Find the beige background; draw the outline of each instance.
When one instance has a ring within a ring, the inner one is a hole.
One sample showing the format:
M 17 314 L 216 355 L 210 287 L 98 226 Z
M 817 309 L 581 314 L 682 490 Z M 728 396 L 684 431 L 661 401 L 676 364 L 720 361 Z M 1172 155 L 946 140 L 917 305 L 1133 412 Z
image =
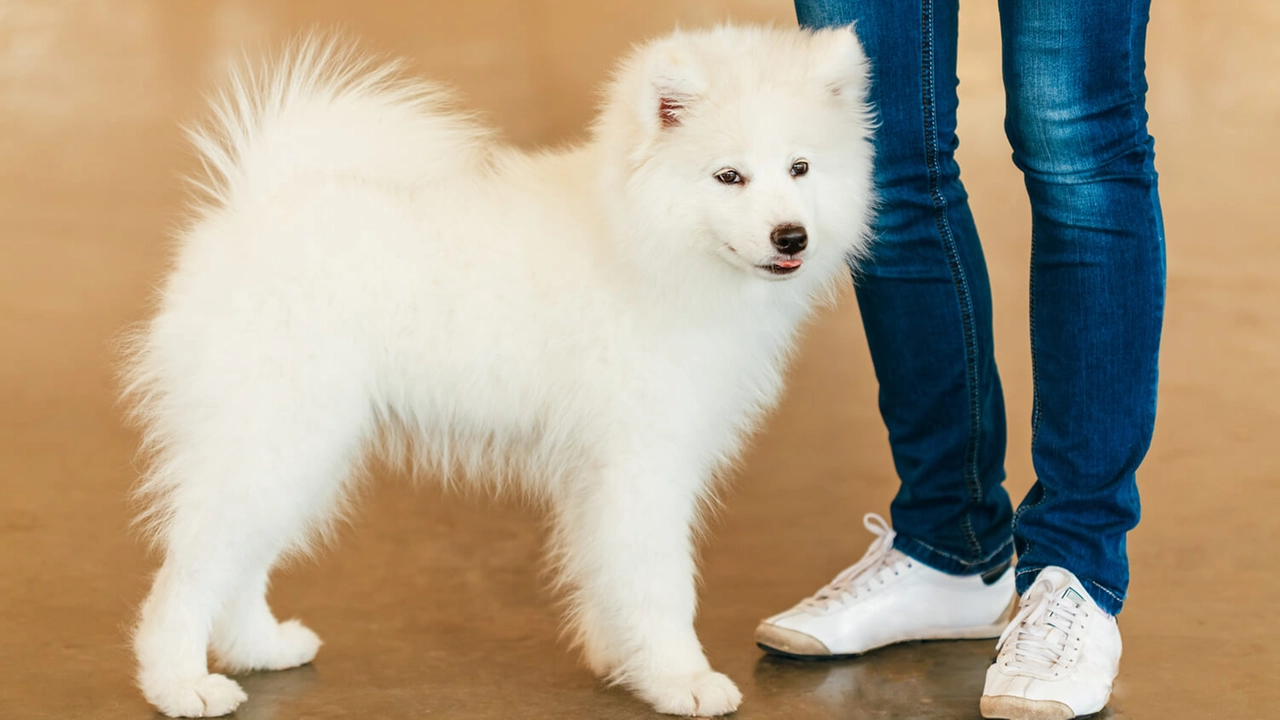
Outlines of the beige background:
M 375 49 L 409 56 L 416 71 L 447 81 L 521 144 L 557 143 L 579 136 L 608 65 L 631 42 L 673 27 L 721 20 L 794 22 L 786 0 L 725 2 L 482 1 L 469 3 L 104 0 L 6 0 L 0 3 L 0 718 L 145 718 L 153 715 L 131 685 L 125 631 L 154 562 L 127 531 L 134 442 L 114 404 L 110 340 L 125 324 L 143 317 L 149 290 L 162 274 L 167 233 L 180 218 L 183 189 L 177 178 L 193 166 L 176 124 L 199 114 L 201 91 L 242 44 L 275 43 L 314 24 L 346 28 Z M 1275 223 L 1280 121 L 1280 5 L 1273 0 L 1157 0 L 1149 41 L 1150 100 L 1169 243 L 1169 292 L 1157 437 L 1141 475 L 1146 519 L 1131 539 L 1134 584 L 1121 624 L 1127 648 L 1110 718 L 1269 717 L 1279 701 L 1280 625 L 1275 612 L 1280 464 L 1273 435 L 1280 424 L 1280 238 Z M 328 641 L 313 667 L 244 679 L 251 696 L 239 718 L 402 717 L 650 717 L 624 692 L 600 688 L 557 641 L 553 601 L 536 572 L 541 529 L 536 514 L 515 504 L 452 496 L 381 473 L 339 548 L 281 575 L 272 596 L 281 615 L 300 615 Z M 738 680 L 747 696 L 740 718 L 974 717 L 990 642 L 906 646 L 850 662 L 806 665 L 762 660 L 749 635 L 755 622 L 816 588 L 866 548 L 860 513 L 885 510 L 895 484 L 856 310 L 849 294 L 810 331 L 786 400 L 759 437 L 706 546 L 701 630 L 714 663 Z M 1030 483 L 1027 312 L 1028 208 L 1004 138 L 995 3 L 970 1 L 962 11 L 960 157 L 991 266 L 1000 362 L 1010 411 L 1009 488 L 1019 498 Z

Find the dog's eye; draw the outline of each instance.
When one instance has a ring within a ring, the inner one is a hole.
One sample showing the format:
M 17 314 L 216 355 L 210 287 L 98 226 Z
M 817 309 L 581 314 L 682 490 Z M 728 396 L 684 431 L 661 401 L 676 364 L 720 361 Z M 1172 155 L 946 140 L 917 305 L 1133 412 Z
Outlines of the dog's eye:
M 807 174 L 809 167 L 808 163 L 805 161 L 797 161 L 791 166 L 790 171 L 791 176 L 795 177 L 799 177 Z
M 716 174 L 714 177 L 720 182 L 727 185 L 741 184 L 743 180 L 739 173 L 732 169 L 725 169 Z

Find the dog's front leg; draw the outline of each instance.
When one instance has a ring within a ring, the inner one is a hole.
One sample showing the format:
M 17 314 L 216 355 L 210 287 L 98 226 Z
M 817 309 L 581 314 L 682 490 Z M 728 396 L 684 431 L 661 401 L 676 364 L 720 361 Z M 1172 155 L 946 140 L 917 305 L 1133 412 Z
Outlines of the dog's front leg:
M 560 507 L 557 542 L 567 581 L 574 591 L 571 601 L 577 636 L 593 669 L 632 690 L 662 713 L 709 716 L 733 712 L 741 702 L 741 694 L 729 678 L 712 670 L 695 633 L 696 592 L 693 533 L 705 481 L 696 473 L 674 468 L 658 469 L 649 459 L 610 467 L 570 493 L 573 499 Z

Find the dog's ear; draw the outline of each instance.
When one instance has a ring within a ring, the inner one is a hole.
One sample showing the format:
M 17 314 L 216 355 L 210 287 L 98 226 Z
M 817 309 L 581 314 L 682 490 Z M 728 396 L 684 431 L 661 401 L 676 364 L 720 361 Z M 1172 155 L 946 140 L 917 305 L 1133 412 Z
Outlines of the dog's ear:
M 696 60 L 687 52 L 671 44 L 662 44 L 653 48 L 647 66 L 646 96 L 641 105 L 647 116 L 644 120 L 663 130 L 673 128 L 683 123 L 691 106 L 703 95 L 706 87 L 706 77 Z
M 870 64 L 853 25 L 819 30 L 814 33 L 813 40 L 818 59 L 815 65 L 816 76 L 824 91 L 834 96 L 842 103 L 857 111 L 865 107 L 870 81 Z

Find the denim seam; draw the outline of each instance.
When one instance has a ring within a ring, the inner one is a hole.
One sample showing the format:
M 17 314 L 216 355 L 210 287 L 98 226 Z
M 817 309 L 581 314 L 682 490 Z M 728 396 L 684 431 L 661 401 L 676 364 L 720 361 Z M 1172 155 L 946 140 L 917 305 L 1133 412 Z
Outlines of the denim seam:
M 976 505 L 982 502 L 982 487 L 977 475 L 978 458 L 977 453 L 981 424 L 980 394 L 977 387 L 977 348 L 973 307 L 963 266 L 959 263 L 959 254 L 948 218 L 949 207 L 941 188 L 934 52 L 933 11 L 933 0 L 924 0 L 921 5 L 922 57 L 922 104 L 930 196 L 934 206 L 935 222 L 948 263 L 960 308 L 965 349 L 965 363 L 970 425 L 966 443 L 964 477 L 971 504 Z M 961 530 L 974 555 L 982 552 L 981 544 L 974 532 L 971 515 L 966 511 L 962 521 Z
M 1145 108 L 1145 101 L 1140 102 L 1138 94 L 1135 90 L 1135 73 L 1133 48 L 1135 43 L 1135 35 L 1137 28 L 1137 24 L 1135 20 L 1136 9 L 1131 0 L 1128 15 L 1130 25 L 1128 42 L 1124 49 L 1127 72 L 1129 95 L 1130 118 L 1133 124 L 1132 137 L 1134 141 L 1138 141 L 1142 133 L 1143 122 L 1138 116 L 1137 108 Z
M 937 555 L 944 557 L 961 565 L 967 567 L 976 566 L 990 561 L 997 556 L 1014 541 L 1011 537 L 1007 539 L 993 551 L 984 557 L 972 561 L 963 559 L 934 547 L 923 541 L 915 538 L 905 537 L 904 540 L 914 543 Z
M 1041 418 L 1040 373 L 1037 350 L 1036 303 L 1036 274 L 1035 269 L 1037 254 L 1037 234 L 1033 217 L 1030 242 L 1029 305 L 1029 342 L 1031 350 L 1031 363 L 1033 390 L 1033 412 L 1031 424 L 1031 446 L 1035 448 Z
M 1114 600 L 1117 605 L 1122 605 L 1125 599 L 1110 589 L 1092 580 L 1082 578 L 1080 581 L 1082 585 L 1085 585 L 1087 590 L 1091 590 L 1090 594 L 1092 595 L 1092 589 L 1098 590 Z M 1033 573 L 1037 574 L 1044 570 L 1044 567 L 1024 567 L 1018 568 L 1015 572 L 1015 577 L 1021 577 L 1026 574 Z
M 1033 555 L 1034 549 L 1034 544 L 1026 540 L 1025 536 L 1020 536 L 1019 529 L 1020 523 L 1022 518 L 1025 513 L 1038 507 L 1044 502 L 1047 496 L 1042 489 L 1040 498 L 1034 503 L 1028 505 L 1024 502 L 1016 511 L 1012 519 L 1011 526 L 1012 533 L 1015 540 L 1021 540 L 1024 547 L 1023 551 L 1018 552 L 1020 557 L 1024 557 Z
M 1090 589 L 1099 590 L 1114 600 L 1118 605 L 1122 605 L 1125 599 L 1120 596 L 1106 587 L 1101 585 L 1096 582 L 1088 580 L 1083 581 Z
M 1031 352 L 1031 363 L 1033 394 L 1033 410 L 1031 422 L 1031 446 L 1033 458 L 1033 467 L 1041 418 L 1041 378 L 1039 364 L 1036 318 L 1036 282 L 1037 234 L 1033 216 L 1030 244 L 1029 303 L 1029 341 Z M 1011 529 L 1014 537 L 1022 541 L 1023 547 L 1019 554 L 1020 558 L 1032 554 L 1034 546 L 1019 534 L 1019 524 L 1025 512 L 1038 506 L 1044 501 L 1045 495 L 1042 488 L 1040 497 L 1033 505 L 1020 504 L 1013 516 L 1011 523 Z

